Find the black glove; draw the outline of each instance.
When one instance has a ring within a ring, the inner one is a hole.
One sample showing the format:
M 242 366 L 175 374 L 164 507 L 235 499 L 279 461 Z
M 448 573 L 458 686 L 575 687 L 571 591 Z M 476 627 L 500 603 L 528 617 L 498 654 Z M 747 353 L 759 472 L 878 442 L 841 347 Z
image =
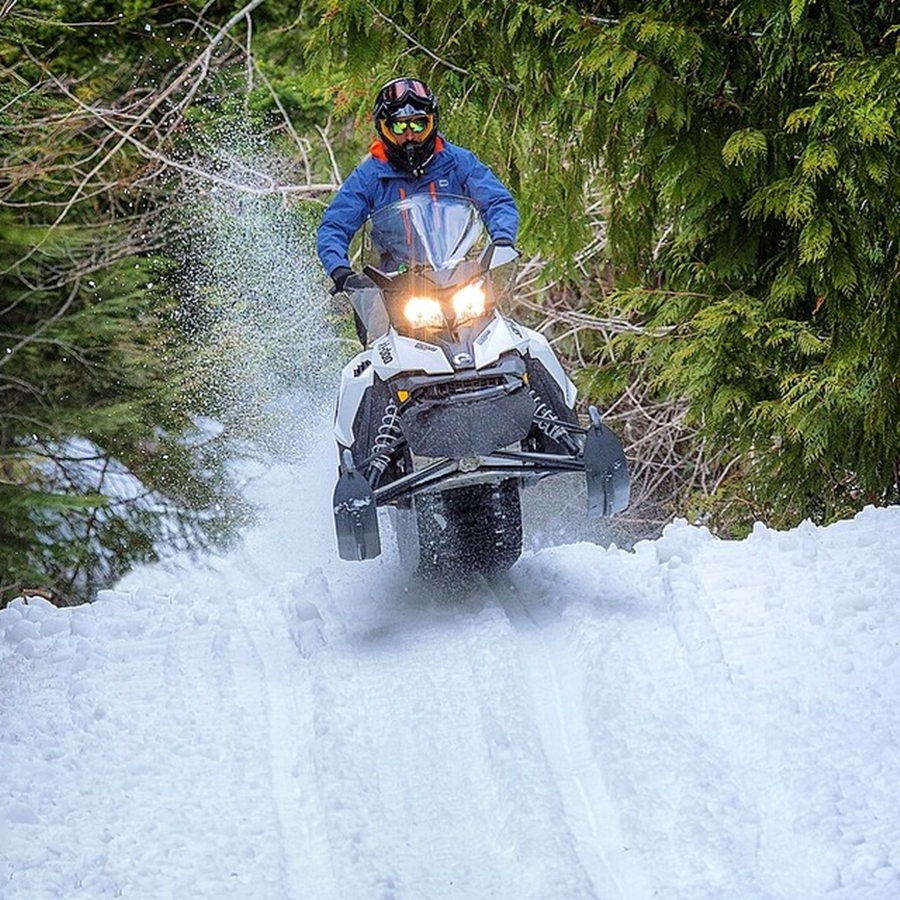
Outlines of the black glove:
M 509 247 L 515 247 L 514 243 L 511 239 L 502 237 L 491 241 L 494 246 Z
M 334 284 L 334 289 L 333 293 L 339 293 L 343 291 L 345 283 L 350 276 L 354 274 L 353 270 L 351 268 L 344 266 L 338 266 L 330 275 L 330 276 Z

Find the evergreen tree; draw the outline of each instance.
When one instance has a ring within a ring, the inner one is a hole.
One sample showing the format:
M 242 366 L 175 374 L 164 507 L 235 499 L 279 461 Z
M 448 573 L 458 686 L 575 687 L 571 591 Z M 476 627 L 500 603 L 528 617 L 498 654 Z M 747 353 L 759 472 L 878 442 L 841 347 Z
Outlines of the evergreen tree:
M 727 513 L 734 522 L 762 517 L 784 526 L 809 515 L 826 522 L 871 502 L 897 502 L 900 434 L 896 377 L 900 355 L 897 324 L 898 94 L 897 4 L 891 0 L 744 0 L 740 2 L 500 2 L 408 3 L 399 0 L 322 2 L 323 22 L 316 46 L 338 71 L 346 98 L 384 76 L 410 69 L 432 80 L 449 109 L 448 121 L 511 176 L 525 211 L 523 240 L 526 246 L 570 257 L 584 221 L 584 185 L 595 175 L 607 204 L 609 260 L 618 289 L 597 312 L 625 311 L 638 333 L 619 337 L 616 358 L 646 374 L 669 398 L 685 398 L 700 437 L 733 462 L 719 504 L 741 501 Z
M 158 278 L 157 263 L 137 255 L 109 265 L 96 258 L 89 268 L 84 251 L 98 252 L 95 236 L 78 227 L 57 226 L 51 239 L 44 230 L 12 223 L 8 214 L 0 217 L 2 311 L 0 373 L 0 584 L 7 599 L 26 587 L 48 588 L 65 598 L 86 598 L 139 561 L 155 558 L 161 544 L 173 549 L 205 545 L 229 527 L 227 483 L 210 442 L 193 427 L 186 408 L 173 402 L 178 359 L 163 317 L 170 302 L 149 283 Z M 35 245 L 42 250 L 28 257 Z
M 229 533 L 235 510 L 222 462 L 209 435 L 198 432 L 178 391 L 179 352 L 170 314 L 171 300 L 161 288 L 163 234 L 158 209 L 163 193 L 151 165 L 179 111 L 162 97 L 179 74 L 178 54 L 191 59 L 202 48 L 181 9 L 136 2 L 125 16 L 114 3 L 84 23 L 82 3 L 35 3 L 28 9 L 7 6 L 0 17 L 0 185 L 0 510 L 0 605 L 25 587 L 49 588 L 65 599 L 85 599 L 137 562 L 155 558 L 161 548 L 198 548 Z M 154 31 L 166 26 L 170 41 Z

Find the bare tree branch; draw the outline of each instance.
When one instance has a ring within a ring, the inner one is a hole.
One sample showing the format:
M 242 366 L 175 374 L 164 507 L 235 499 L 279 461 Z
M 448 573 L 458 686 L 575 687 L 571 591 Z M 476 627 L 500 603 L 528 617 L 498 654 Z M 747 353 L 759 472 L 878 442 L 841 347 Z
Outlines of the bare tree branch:
M 42 240 L 29 251 L 25 259 L 36 253 L 49 237 L 53 229 L 60 225 L 84 193 L 94 177 L 107 166 L 126 145 L 138 140 L 135 136 L 139 129 L 149 124 L 151 116 L 170 100 L 177 91 L 187 86 L 186 94 L 175 108 L 183 109 L 193 98 L 208 75 L 210 64 L 215 50 L 237 24 L 248 17 L 265 0 L 252 0 L 227 20 L 209 41 L 201 54 L 192 62 L 163 90 L 154 96 L 146 107 L 126 130 L 116 129 L 113 133 L 117 138 L 109 149 L 105 149 L 105 140 L 98 149 L 105 150 L 95 164 L 79 181 Z M 49 75 L 58 86 L 62 86 L 59 80 Z M 196 82 L 188 87 L 189 81 L 196 76 Z M 40 62 L 32 58 L 35 63 Z

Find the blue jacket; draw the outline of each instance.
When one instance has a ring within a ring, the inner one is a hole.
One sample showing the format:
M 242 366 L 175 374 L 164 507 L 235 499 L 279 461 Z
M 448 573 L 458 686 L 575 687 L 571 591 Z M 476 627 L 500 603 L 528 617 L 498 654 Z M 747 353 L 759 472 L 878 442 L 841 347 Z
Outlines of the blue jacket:
M 339 267 L 349 267 L 348 247 L 353 237 L 372 212 L 412 194 L 426 192 L 444 193 L 468 197 L 477 204 L 492 240 L 507 239 L 515 243 L 519 219 L 517 208 L 512 195 L 487 166 L 470 151 L 449 142 L 438 136 L 436 151 L 423 176 L 417 178 L 390 165 L 380 141 L 373 143 L 370 156 L 350 174 L 323 215 L 317 234 L 317 250 L 325 271 L 330 275 Z

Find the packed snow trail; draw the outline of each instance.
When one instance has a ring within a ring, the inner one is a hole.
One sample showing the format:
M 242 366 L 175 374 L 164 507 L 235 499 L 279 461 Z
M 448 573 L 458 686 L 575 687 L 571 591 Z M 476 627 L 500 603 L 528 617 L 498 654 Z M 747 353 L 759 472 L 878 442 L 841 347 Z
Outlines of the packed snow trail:
M 533 699 L 533 714 L 540 729 L 544 751 L 553 772 L 578 849 L 598 896 L 615 900 L 649 897 L 650 893 L 633 863 L 621 834 L 617 812 L 606 790 L 605 779 L 593 749 L 584 713 L 585 677 L 577 649 L 579 636 L 548 606 L 524 584 L 517 585 L 510 580 L 504 604 L 507 615 L 517 632 L 521 665 L 529 683 Z
M 311 463 L 261 472 L 253 488 L 267 515 L 234 553 L 175 571 L 147 566 L 88 606 L 59 610 L 38 599 L 0 611 L 0 899 L 13 900 L 193 897 L 214 900 L 459 900 L 588 900 L 893 900 L 900 895 L 900 605 L 899 509 L 867 510 L 851 522 L 779 533 L 760 527 L 743 542 L 721 542 L 680 522 L 629 552 L 583 543 L 528 552 L 503 583 L 445 597 L 401 576 L 392 556 L 357 566 L 336 561 L 328 512 L 334 466 L 327 449 Z

